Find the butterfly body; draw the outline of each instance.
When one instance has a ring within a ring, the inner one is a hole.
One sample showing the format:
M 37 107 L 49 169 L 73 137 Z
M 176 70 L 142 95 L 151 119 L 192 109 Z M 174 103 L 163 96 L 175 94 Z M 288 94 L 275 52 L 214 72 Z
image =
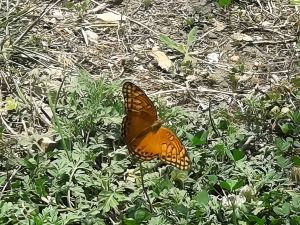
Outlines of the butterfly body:
M 169 164 L 177 167 L 181 169 L 189 169 L 191 163 L 186 151 L 186 150 L 176 135 L 170 130 L 162 126 L 163 122 L 158 119 L 157 113 L 153 103 L 139 87 L 130 82 L 126 82 L 123 86 L 123 92 L 126 116 L 124 118 L 122 124 L 122 135 L 130 153 L 143 160 L 151 160 L 157 157 Z

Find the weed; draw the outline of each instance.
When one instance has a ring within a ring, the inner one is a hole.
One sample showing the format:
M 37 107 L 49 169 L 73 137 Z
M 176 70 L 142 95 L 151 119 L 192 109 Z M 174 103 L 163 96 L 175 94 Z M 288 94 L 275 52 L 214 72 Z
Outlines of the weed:
M 196 41 L 197 37 L 197 29 L 195 26 L 189 33 L 187 39 L 187 44 L 185 45 L 181 43 L 178 43 L 167 36 L 165 35 L 160 35 L 160 41 L 161 41 L 168 46 L 168 47 L 177 51 L 184 56 L 183 61 L 182 60 L 183 65 L 190 63 L 193 63 L 194 59 L 195 60 L 191 54 L 190 50 Z
M 218 0 L 218 4 L 222 7 L 229 6 L 232 2 L 232 0 Z

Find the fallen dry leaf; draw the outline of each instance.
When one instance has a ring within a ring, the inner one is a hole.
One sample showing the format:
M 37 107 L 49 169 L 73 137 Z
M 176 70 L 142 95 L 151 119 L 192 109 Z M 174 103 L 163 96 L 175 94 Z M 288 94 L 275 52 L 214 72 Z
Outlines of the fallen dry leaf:
M 55 148 L 56 142 L 47 137 L 42 137 L 44 138 L 41 138 L 38 142 L 40 146 L 40 148 L 46 152 L 50 150 L 53 150 Z
M 234 56 L 230 57 L 230 60 L 234 62 L 239 62 L 240 61 L 240 57 L 237 55 L 232 55 Z
M 156 48 L 153 48 L 149 54 L 151 56 L 157 61 L 159 66 L 163 69 L 167 71 L 169 71 L 169 70 L 172 66 L 172 62 L 169 58 L 165 53 L 161 51 Z
M 227 26 L 223 23 L 216 20 L 215 19 L 214 24 L 216 31 L 223 31 L 226 27 Z
M 246 41 L 250 42 L 254 40 L 253 39 L 251 36 L 241 33 L 236 33 L 232 35 L 232 37 L 234 40 L 241 41 Z
M 96 16 L 97 18 L 107 22 L 117 22 L 122 20 L 124 21 L 126 20 L 126 16 L 123 15 L 123 16 L 119 14 L 117 14 L 110 12 L 106 12 L 108 13 L 98 14 Z
M 96 43 L 97 43 L 98 38 L 99 38 L 98 34 L 90 30 L 85 31 L 86 34 L 88 39 L 93 42 Z

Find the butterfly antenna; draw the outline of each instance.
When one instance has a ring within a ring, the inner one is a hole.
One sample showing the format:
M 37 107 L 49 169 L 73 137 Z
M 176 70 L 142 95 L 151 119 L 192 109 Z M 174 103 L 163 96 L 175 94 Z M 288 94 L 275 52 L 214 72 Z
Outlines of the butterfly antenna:
M 153 210 L 152 204 L 149 197 L 146 189 L 144 183 L 144 173 L 142 165 L 142 163 L 140 160 L 140 166 L 141 182 L 143 191 L 147 199 L 151 213 L 155 212 Z

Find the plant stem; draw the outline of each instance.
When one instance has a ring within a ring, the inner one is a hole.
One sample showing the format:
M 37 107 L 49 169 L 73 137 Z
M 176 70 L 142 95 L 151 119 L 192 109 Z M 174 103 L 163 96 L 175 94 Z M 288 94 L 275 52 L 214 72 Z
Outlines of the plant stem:
M 49 93 L 48 95 L 49 105 L 53 115 L 53 119 L 54 123 L 58 130 L 58 132 L 61 138 L 64 150 L 66 151 L 67 156 L 70 161 L 72 160 L 69 152 L 71 151 L 71 147 L 69 143 L 68 145 L 65 139 L 63 134 L 62 129 L 60 122 L 56 113 L 55 106 Z
M 140 168 L 141 182 L 143 191 L 147 199 L 151 213 L 153 213 L 153 208 L 149 197 L 146 188 L 145 190 L 144 179 L 144 175 L 143 171 L 142 162 L 140 162 Z
M 232 203 L 230 204 L 232 204 L 233 214 L 232 213 L 233 217 L 233 219 L 232 217 L 233 221 L 234 225 L 235 225 L 239 224 L 237 223 L 236 212 L 236 207 L 235 206 L 236 202 Z
M 217 137 L 221 137 L 221 136 L 216 127 L 214 121 L 212 117 L 211 108 L 211 101 L 209 101 L 209 117 L 211 125 L 213 129 L 213 130 L 217 136 Z

